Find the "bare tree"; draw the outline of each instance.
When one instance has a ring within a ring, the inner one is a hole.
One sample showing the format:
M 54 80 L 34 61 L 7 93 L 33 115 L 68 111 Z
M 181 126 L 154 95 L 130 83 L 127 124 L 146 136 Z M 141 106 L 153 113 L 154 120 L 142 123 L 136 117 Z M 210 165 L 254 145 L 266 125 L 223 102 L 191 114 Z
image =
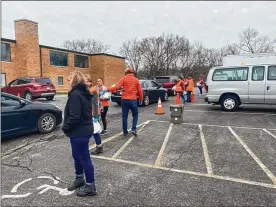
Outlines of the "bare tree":
M 239 44 L 233 43 L 231 44 L 226 45 L 228 46 L 223 47 L 224 56 L 225 55 L 231 55 L 240 54 L 241 51 L 239 46 L 237 45 Z
M 125 42 L 120 49 L 120 54 L 125 57 L 127 61 L 129 66 L 133 68 L 136 71 L 134 72 L 138 72 L 139 68 L 141 67 L 142 59 L 142 53 L 140 40 L 139 42 L 136 37 L 135 39 Z
M 258 53 L 273 52 L 275 47 L 276 41 L 276 39 L 272 39 L 267 36 L 264 36 L 260 35 L 258 31 L 250 27 L 247 28 L 239 34 L 239 47 L 242 51 L 252 53 Z
M 98 40 L 87 38 L 89 39 L 81 39 L 67 40 L 63 42 L 62 47 L 66 48 L 66 49 L 75 51 L 79 52 L 92 53 L 103 53 L 108 52 L 109 48 L 109 46 L 108 45 L 104 45 L 101 41 L 96 41 Z

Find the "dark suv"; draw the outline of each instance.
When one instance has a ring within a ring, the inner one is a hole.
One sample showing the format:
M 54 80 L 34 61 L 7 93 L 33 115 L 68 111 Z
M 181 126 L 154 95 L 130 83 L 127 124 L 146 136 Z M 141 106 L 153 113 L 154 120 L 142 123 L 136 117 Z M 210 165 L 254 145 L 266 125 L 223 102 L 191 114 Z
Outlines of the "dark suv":
M 168 90 L 168 94 L 171 95 L 175 95 L 175 91 L 171 89 L 175 86 L 175 84 L 178 78 L 177 76 L 156 76 L 155 79 L 156 82 L 160 84 L 166 89 Z
M 19 78 L 10 82 L 9 84 L 1 89 L 1 92 L 3 92 L 22 97 L 28 100 L 32 100 L 38 98 L 45 98 L 48 100 L 53 100 L 54 96 L 56 95 L 56 91 L 55 87 L 52 83 L 52 82 L 49 78 L 41 77 L 22 77 L 24 78 Z

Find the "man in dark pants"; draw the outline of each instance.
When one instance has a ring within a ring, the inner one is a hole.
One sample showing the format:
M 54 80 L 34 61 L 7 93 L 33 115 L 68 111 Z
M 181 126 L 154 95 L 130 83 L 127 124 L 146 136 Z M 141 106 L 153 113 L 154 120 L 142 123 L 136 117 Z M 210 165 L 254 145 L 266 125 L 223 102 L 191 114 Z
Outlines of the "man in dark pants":
M 106 89 L 111 92 L 116 91 L 123 87 L 121 100 L 122 112 L 123 126 L 123 130 L 124 136 L 128 135 L 127 124 L 128 118 L 128 114 L 129 110 L 131 110 L 133 118 L 132 130 L 131 131 L 134 136 L 137 136 L 137 132 L 136 130 L 138 119 L 138 111 L 137 94 L 139 98 L 139 102 L 143 102 L 143 93 L 141 85 L 139 81 L 134 75 L 134 69 L 132 68 L 127 68 L 125 72 L 125 76 L 119 80 L 121 81 L 114 86 Z

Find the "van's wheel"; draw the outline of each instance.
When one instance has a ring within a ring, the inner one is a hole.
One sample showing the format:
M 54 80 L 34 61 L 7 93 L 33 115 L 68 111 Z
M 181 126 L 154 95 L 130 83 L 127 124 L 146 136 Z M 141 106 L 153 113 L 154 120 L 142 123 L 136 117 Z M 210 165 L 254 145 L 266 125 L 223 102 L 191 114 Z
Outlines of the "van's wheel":
M 46 113 L 44 114 L 39 118 L 38 125 L 38 131 L 43 134 L 46 133 L 52 132 L 54 129 L 56 125 L 56 119 L 54 115 L 50 113 Z
M 225 111 L 226 111 L 230 112 L 235 110 L 239 105 L 239 102 L 237 96 L 233 95 L 226 95 L 222 97 L 220 104 L 221 104 L 221 108 Z
M 24 98 L 30 101 L 33 99 L 32 94 L 30 92 L 26 92 L 24 96 Z

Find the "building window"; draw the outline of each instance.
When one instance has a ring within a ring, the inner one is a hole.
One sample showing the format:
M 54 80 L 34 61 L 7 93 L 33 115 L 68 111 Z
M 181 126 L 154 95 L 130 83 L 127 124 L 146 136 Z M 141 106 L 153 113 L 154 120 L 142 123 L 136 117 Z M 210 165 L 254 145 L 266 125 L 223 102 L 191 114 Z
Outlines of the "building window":
M 274 66 L 268 66 L 268 78 L 266 79 L 271 80 L 276 80 L 276 65 Z
M 68 54 L 66 53 L 54 51 L 50 50 L 50 65 L 57 66 L 68 66 Z
M 6 85 L 6 74 L 5 73 L 1 73 L 1 87 L 7 86 Z
M 75 67 L 82 68 L 86 68 L 90 67 L 88 65 L 88 56 L 75 55 L 74 61 L 75 63 Z
M 240 68 L 231 68 L 215 69 L 214 73 L 213 74 L 213 81 L 247 81 L 248 79 L 248 72 L 249 68 L 247 67 L 242 67 Z
M 63 85 L 63 77 L 58 77 L 58 84 L 56 85 Z
M 11 57 L 10 44 L 6 43 L 1 43 L 1 61 L 11 62 Z

